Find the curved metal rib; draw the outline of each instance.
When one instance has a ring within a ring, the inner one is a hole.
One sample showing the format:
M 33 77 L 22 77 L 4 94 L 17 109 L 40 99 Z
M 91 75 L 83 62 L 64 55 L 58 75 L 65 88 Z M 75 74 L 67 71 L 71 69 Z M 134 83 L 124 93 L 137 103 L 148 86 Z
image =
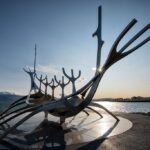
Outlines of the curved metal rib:
M 149 29 L 150 29 L 150 24 L 147 25 L 141 30 L 131 39 L 119 50 L 119 53 L 121 53 L 129 46 L 143 34 Z
M 10 110 L 12 110 L 14 107 L 19 106 L 23 104 L 25 104 L 25 102 L 22 102 L 18 103 L 14 105 L 11 107 L 10 107 L 3 112 L 0 118 L 0 120 L 4 118 L 7 114 L 11 113 Z
M 0 141 L 4 138 L 11 132 L 17 128 L 17 127 L 30 118 L 38 113 L 40 111 L 33 111 L 33 112 L 29 114 L 18 122 L 14 125 L 4 132 L 5 133 L 0 136 Z
M 89 116 L 89 113 L 85 110 L 83 110 L 84 113 L 88 116 Z
M 10 121 L 15 118 L 21 115 L 31 111 L 35 111 L 35 108 L 37 107 L 33 107 L 29 108 L 28 106 L 28 108 L 10 117 L 0 123 L 0 125 L 7 123 L 9 121 Z
M 24 103 L 22 101 L 26 98 L 28 97 L 26 96 L 23 97 L 17 100 L 8 106 L 0 115 L 1 116 L 6 113 L 14 107 L 18 105 Z M 19 104 L 19 102 L 20 102 L 20 103 Z
M 117 50 L 116 49 L 119 43 L 126 34 L 137 22 L 138 21 L 134 18 L 124 29 L 120 34 L 114 43 L 110 51 L 109 55 L 113 52 Z M 110 56 L 108 56 L 108 57 L 109 57 Z
M 104 117 L 100 114 L 100 113 L 89 106 L 85 107 L 91 110 L 97 114 L 102 118 Z
M 123 57 L 127 56 L 128 55 L 136 50 L 145 44 L 150 41 L 150 36 L 143 41 L 131 49 L 126 52 L 123 53 Z
M 25 99 L 26 101 L 27 96 L 27 95 L 17 100 L 8 106 L 0 115 L 1 116 L 5 115 L 5 113 L 6 115 L 8 111 L 9 112 L 14 108 L 17 106 L 19 106 L 23 104 L 26 104 Z M 39 94 L 39 92 L 31 95 L 29 96 L 31 97 L 36 97 L 37 94 Z M 0 117 L 0 119 L 1 119 L 1 118 Z
M 25 110 L 26 108 L 31 108 L 32 106 L 29 106 L 27 105 L 21 108 L 19 108 L 15 110 L 4 115 L 4 116 L 3 115 L 1 119 L 4 119 L 10 115 L 15 113 L 18 113 L 19 111 L 22 111 Z M 3 122 L 0 123 L 0 125 L 3 124 Z M 6 123 L 5 121 L 4 123 Z M 6 121 L 6 120 L 5 120 Z
M 138 38 L 150 28 L 150 24 L 149 24 L 146 26 L 140 31 L 132 38 L 120 49 L 121 50 L 117 52 L 116 48 L 117 48 L 118 45 L 121 40 L 129 30 L 137 21 L 134 19 L 133 19 L 122 32 L 116 40 L 113 45 L 111 49 L 108 57 L 103 67 L 106 70 L 115 63 L 123 58 L 129 54 L 136 50 L 140 47 L 142 46 L 150 40 L 150 37 L 146 38 L 143 42 L 140 43 L 136 46 L 129 50 L 125 52 L 123 51 Z
M 99 104 L 93 102 L 89 105 L 92 106 L 97 107 L 103 109 L 114 118 L 118 121 L 120 120 L 111 112 L 103 106 Z

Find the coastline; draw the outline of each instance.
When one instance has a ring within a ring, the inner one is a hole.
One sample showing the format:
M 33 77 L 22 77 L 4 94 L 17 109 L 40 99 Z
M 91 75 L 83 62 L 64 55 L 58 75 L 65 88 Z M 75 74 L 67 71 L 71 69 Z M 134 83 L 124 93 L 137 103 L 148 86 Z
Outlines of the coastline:
M 138 103 L 145 102 L 150 102 L 150 99 L 146 100 L 134 100 L 122 99 L 120 100 L 116 99 L 118 100 L 112 99 L 105 99 L 107 100 L 103 99 L 95 99 L 92 101 L 103 102 L 132 102 L 130 103 L 135 102 L 140 102 Z

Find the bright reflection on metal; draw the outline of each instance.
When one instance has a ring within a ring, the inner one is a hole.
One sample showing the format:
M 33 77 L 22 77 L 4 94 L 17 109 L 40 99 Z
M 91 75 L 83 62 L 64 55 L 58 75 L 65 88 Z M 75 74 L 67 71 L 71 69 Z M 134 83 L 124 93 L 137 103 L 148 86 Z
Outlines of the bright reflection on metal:
M 93 67 L 92 70 L 94 71 L 98 70 L 96 71 L 101 72 L 103 71 L 103 68 L 101 67 L 97 68 Z

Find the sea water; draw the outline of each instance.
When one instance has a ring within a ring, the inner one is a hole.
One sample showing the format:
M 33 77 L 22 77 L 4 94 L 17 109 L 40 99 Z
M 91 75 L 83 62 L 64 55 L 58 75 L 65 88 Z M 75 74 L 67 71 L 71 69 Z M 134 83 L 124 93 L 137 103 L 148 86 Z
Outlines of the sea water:
M 111 111 L 124 112 L 150 112 L 150 102 L 106 102 L 102 101 L 104 102 L 97 101 L 99 102 L 95 102 L 100 104 L 102 105 L 107 108 L 107 109 Z M 3 111 L 7 106 L 2 103 L 0 103 L 0 111 Z
M 96 102 L 102 105 L 107 108 L 107 109 L 111 111 L 124 112 L 150 112 L 150 102 Z

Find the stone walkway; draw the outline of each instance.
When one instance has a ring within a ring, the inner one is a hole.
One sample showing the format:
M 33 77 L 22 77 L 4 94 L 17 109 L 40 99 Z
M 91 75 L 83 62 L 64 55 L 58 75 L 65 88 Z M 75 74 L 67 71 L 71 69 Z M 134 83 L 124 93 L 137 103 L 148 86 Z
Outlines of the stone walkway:
M 127 114 L 119 113 L 119 116 L 121 116 L 128 119 L 133 122 L 133 127 L 129 130 L 124 133 L 117 135 L 104 139 L 98 139 L 91 142 L 82 144 L 74 145 L 67 146 L 66 150 L 150 150 L 150 116 L 148 116 L 140 114 Z
M 66 146 L 66 150 L 150 150 L 150 116 L 146 115 L 138 114 L 133 114 L 119 113 L 116 115 L 118 115 L 131 121 L 133 124 L 132 128 L 125 132 L 114 136 L 108 137 L 104 139 L 97 139 L 90 142 L 85 142 L 81 144 L 74 144 Z M 0 149 L 1 149 L 5 148 L 3 146 L 2 148 L 0 144 Z

